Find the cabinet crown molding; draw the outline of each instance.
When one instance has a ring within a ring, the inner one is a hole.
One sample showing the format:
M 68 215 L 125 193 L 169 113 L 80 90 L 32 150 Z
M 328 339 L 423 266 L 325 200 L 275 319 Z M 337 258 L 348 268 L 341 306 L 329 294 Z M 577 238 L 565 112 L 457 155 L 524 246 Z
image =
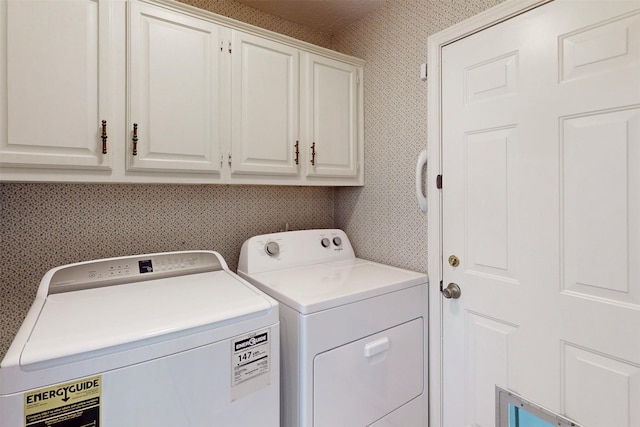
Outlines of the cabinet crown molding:
M 263 38 L 268 39 L 313 53 L 361 67 L 365 65 L 366 61 L 360 58 L 355 57 L 327 48 L 319 46 L 279 33 L 259 27 L 202 9 L 174 0 L 129 0 L 153 4 L 196 17 L 209 20 L 218 24 L 229 28 L 238 30 Z

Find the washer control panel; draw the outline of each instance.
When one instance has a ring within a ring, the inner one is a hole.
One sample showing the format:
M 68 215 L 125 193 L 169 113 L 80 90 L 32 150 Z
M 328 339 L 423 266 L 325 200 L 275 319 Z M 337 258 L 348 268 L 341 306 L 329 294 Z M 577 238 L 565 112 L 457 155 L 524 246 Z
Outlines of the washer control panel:
M 223 262 L 218 254 L 211 251 L 181 251 L 177 252 L 158 253 L 90 261 L 58 267 L 55 271 L 50 281 L 49 294 L 121 284 L 131 282 L 209 271 L 215 271 L 223 269 Z

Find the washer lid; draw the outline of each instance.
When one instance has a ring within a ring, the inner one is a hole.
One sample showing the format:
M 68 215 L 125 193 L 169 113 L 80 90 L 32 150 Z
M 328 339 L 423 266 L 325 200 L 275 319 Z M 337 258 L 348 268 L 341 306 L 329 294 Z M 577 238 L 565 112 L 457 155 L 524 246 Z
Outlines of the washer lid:
M 140 346 L 146 343 L 162 341 L 264 315 L 272 310 L 272 301 L 233 274 L 226 271 L 218 271 L 186 275 L 48 295 L 20 356 L 20 365 L 24 368 L 39 368 Z
M 414 286 L 427 283 L 427 275 L 357 258 L 351 260 L 339 261 L 255 274 L 246 277 L 256 286 L 279 301 L 293 308 L 303 314 L 307 314 L 346 304 Z

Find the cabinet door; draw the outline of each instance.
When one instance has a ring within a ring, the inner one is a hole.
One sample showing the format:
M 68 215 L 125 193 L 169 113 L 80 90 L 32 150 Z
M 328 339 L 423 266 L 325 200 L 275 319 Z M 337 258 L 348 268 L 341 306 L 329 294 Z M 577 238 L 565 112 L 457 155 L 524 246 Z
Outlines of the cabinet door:
M 307 53 L 304 58 L 304 80 L 303 85 L 305 124 L 307 135 L 305 139 L 309 155 L 307 163 L 307 177 L 345 177 L 354 178 L 358 177 L 359 157 L 359 99 L 359 67 L 313 54 Z
M 221 60 L 220 39 L 221 27 L 210 22 L 156 6 L 138 2 L 129 2 L 129 89 L 129 111 L 127 152 L 128 170 L 167 171 L 217 173 L 220 169 L 220 146 L 222 135 L 220 119 Z
M 232 45 L 232 139 L 232 148 L 231 169 L 232 173 L 251 173 L 285 175 L 297 175 L 299 158 L 296 154 L 296 145 L 299 129 L 299 90 L 298 85 L 299 67 L 298 50 L 292 47 L 240 32 L 234 30 Z
M 17 166 L 72 169 L 111 169 L 111 151 L 108 146 L 103 151 L 101 121 L 106 120 L 106 129 L 110 145 L 116 139 L 108 132 L 111 120 L 109 94 L 110 59 L 111 3 L 107 0 L 46 0 L 36 1 L 4 0 L 0 3 L 0 104 L 0 160 L 3 166 Z

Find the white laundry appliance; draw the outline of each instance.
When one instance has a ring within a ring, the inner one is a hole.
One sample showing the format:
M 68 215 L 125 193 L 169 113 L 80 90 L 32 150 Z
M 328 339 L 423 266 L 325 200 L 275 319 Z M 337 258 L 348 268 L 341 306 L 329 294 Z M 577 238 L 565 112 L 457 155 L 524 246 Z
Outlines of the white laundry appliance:
M 132 256 L 91 261 L 62 266 L 51 270 L 42 279 L 35 301 L 0 366 L 0 427 L 33 426 L 73 427 L 86 426 L 129 427 L 279 426 L 279 327 L 277 302 L 231 272 L 221 255 L 211 251 L 186 251 Z
M 237 273 L 280 302 L 282 419 L 284 427 L 419 427 L 427 424 L 426 339 L 426 320 L 427 277 L 423 274 L 357 258 L 346 234 L 337 228 L 286 232 L 254 236 L 243 243 Z

